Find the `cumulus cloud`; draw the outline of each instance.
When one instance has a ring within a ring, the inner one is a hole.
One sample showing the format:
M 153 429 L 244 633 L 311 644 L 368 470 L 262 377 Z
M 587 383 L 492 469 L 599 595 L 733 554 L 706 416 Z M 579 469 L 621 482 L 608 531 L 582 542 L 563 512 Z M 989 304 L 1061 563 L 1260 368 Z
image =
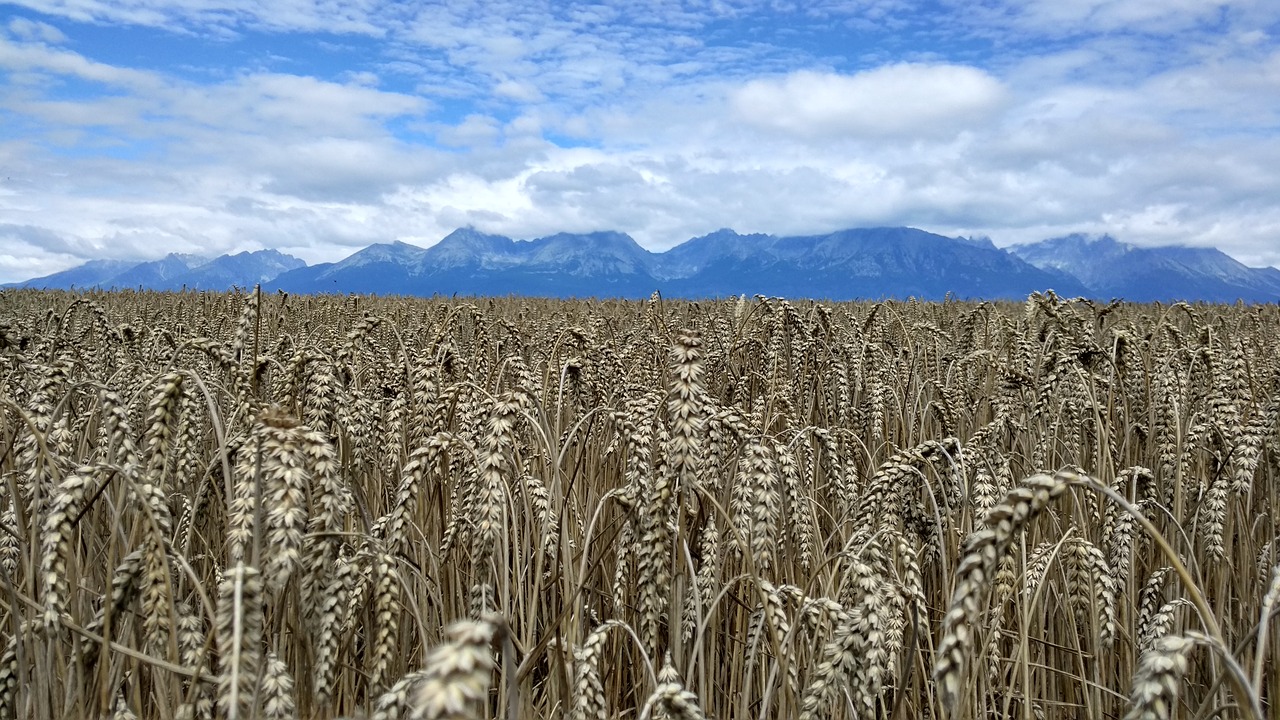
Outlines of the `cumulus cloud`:
M 956 65 L 933 65 L 900 63 L 848 75 L 800 70 L 784 77 L 752 80 L 733 93 L 730 100 L 737 117 L 745 123 L 807 138 L 870 137 L 946 137 L 988 119 L 998 110 L 1006 93 L 998 80 L 980 69 Z
M 64 43 L 67 39 L 66 35 L 50 24 L 23 17 L 13 17 L 6 26 L 11 35 L 21 40 L 36 41 L 52 44 Z

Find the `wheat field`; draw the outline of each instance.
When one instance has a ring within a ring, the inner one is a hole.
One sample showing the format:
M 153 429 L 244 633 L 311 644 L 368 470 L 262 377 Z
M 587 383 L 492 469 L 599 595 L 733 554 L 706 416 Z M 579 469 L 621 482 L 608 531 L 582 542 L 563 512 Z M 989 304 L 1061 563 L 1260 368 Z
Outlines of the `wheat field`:
M 1278 601 L 1280 310 L 1275 306 L 1108 305 L 1036 294 L 1023 303 L 814 303 L 750 297 L 716 302 L 300 297 L 254 291 L 214 294 L 4 292 L 0 299 L 0 718 L 562 718 L 798 718 L 1276 718 L 1280 712 Z

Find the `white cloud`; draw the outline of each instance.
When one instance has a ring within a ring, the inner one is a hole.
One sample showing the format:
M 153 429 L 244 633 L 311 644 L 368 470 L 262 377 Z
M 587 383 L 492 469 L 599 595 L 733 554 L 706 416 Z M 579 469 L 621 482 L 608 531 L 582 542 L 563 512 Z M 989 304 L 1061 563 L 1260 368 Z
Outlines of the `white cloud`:
M 377 74 L 369 71 L 351 71 L 345 74 L 347 79 L 356 84 L 364 87 L 375 88 L 380 85 L 381 80 Z
M 1271 23 L 1280 17 L 1280 9 L 1270 0 L 982 0 L 975 2 L 952 0 L 953 5 L 966 11 L 960 17 L 968 19 L 976 18 L 988 25 L 1005 25 L 1055 36 L 1089 33 L 1106 33 L 1123 31 L 1160 35 L 1183 33 L 1230 22 Z
M 310 77 L 284 74 L 252 74 L 228 83 L 199 91 L 203 98 L 195 98 L 189 92 L 183 97 L 180 109 L 229 127 L 276 128 L 276 132 L 294 131 L 311 133 L 344 134 L 366 131 L 368 122 L 408 115 L 420 115 L 427 110 L 427 102 L 421 98 L 350 84 L 339 84 Z
M 398 3 L 355 0 L 339 3 L 326 0 L 287 0 L 263 3 L 252 0 L 133 0 L 123 3 L 100 0 L 18 0 L 16 4 L 50 16 L 64 17 L 80 22 L 123 24 L 162 28 L 178 31 L 194 28 L 206 30 L 217 28 L 228 29 L 242 26 L 274 30 L 351 33 L 379 36 L 385 32 L 385 23 L 398 17 Z
M 439 129 L 436 135 L 437 139 L 444 144 L 456 147 L 472 147 L 492 144 L 501 136 L 502 130 L 497 120 L 489 116 L 477 114 L 470 114 L 462 122 L 454 126 L 445 126 Z
M 946 137 L 990 118 L 999 109 L 1005 94 L 1000 82 L 980 69 L 951 65 L 894 64 L 850 75 L 807 71 L 794 72 L 782 78 L 752 80 L 731 95 L 732 107 L 742 122 L 802 137 L 819 138 Z
M 157 85 L 155 74 L 93 61 L 73 52 L 50 48 L 42 44 L 28 43 L 16 43 L 0 37 L 0 67 L 11 72 L 43 71 L 111 86 L 143 91 L 154 89 Z
M 11 35 L 21 40 L 42 42 L 52 44 L 66 43 L 68 37 L 53 25 L 23 17 L 13 17 L 6 26 Z
M 542 94 L 533 83 L 509 79 L 505 79 L 497 83 L 493 90 L 495 95 L 524 103 L 534 103 L 544 99 Z

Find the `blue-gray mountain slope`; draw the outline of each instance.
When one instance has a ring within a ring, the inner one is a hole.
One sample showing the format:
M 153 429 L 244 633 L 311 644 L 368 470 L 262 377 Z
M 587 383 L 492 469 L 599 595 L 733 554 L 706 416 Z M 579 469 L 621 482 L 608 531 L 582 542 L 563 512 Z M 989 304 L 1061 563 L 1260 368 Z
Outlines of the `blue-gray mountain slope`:
M 773 295 L 835 299 L 874 299 L 883 297 L 937 299 L 950 295 L 960 298 L 1024 298 L 1032 292 L 1053 289 L 1063 296 L 1082 293 L 1085 287 L 1067 274 L 1041 270 L 995 247 L 991 242 L 950 238 L 911 228 L 857 228 L 818 236 L 778 237 L 766 235 L 741 236 L 726 229 L 692 240 L 663 254 L 670 292 L 677 296 L 704 297 L 759 293 Z
M 909 297 L 1025 298 L 1030 292 L 1051 288 L 1065 295 L 1080 294 L 1085 288 L 1070 276 L 1038 269 L 986 242 L 949 238 L 909 228 L 873 228 L 802 237 L 736 234 L 728 229 L 694 239 L 662 253 L 650 253 L 623 233 L 559 234 L 524 242 L 467 229 L 459 229 L 428 249 L 396 244 L 374 245 L 340 262 L 300 269 L 278 277 L 269 287 L 292 292 L 350 292 L 422 295 L 515 295 L 641 298 L 657 290 L 671 297 L 706 298 L 741 294 L 838 299 Z
M 1179 300 L 1230 303 L 1240 300 L 1248 302 L 1273 302 L 1280 299 L 1280 270 L 1273 268 L 1250 268 L 1214 248 L 1166 247 L 1142 248 L 1118 241 L 1109 236 L 1093 237 L 1076 234 L 1008 248 L 1011 252 L 1037 267 L 1062 271 L 1077 277 L 1088 289 L 1090 296 L 1100 299 L 1121 298 L 1132 302 L 1175 301 Z
M 251 288 L 256 285 L 268 282 L 285 272 L 307 266 L 301 259 L 273 250 L 263 250 L 254 252 L 242 252 L 235 255 L 223 255 L 195 267 L 170 279 L 166 283 L 155 286 L 155 289 L 177 290 L 185 288 L 192 290 L 211 290 L 224 291 L 232 287 Z
M 116 260 L 93 260 L 67 270 L 17 283 L 8 284 L 7 287 L 22 287 L 40 289 L 58 289 L 65 290 L 94 288 L 133 267 L 138 263 Z
M 416 295 L 517 295 L 571 297 L 645 297 L 659 287 L 650 271 L 654 256 L 625 234 L 610 232 L 583 234 L 562 233 L 530 241 L 517 241 L 501 236 L 484 234 L 471 229 L 461 229 L 451 233 L 434 246 L 424 249 L 402 243 L 375 244 L 339 262 L 308 267 L 280 275 L 268 287 L 291 292 L 347 292 Z
M 94 260 L 62 272 L 16 284 L 13 286 L 48 289 L 114 289 L 178 290 L 183 289 L 224 291 L 236 286 L 244 288 L 269 281 L 289 270 L 306 266 L 301 259 L 273 250 L 263 250 L 222 256 L 212 259 L 191 255 L 172 253 L 158 260 L 138 263 L 114 260 Z

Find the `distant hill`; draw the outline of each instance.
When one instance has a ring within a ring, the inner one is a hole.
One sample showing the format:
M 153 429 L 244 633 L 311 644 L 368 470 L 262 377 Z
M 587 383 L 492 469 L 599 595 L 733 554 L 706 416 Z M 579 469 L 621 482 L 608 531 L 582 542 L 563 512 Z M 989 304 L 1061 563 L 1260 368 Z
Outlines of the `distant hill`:
M 1000 249 L 986 239 L 948 237 L 908 227 L 845 229 L 828 234 L 787 237 L 762 234 L 742 235 L 728 228 L 691 239 L 662 253 L 650 252 L 620 232 L 560 233 L 524 242 L 463 227 L 428 248 L 397 242 L 373 244 L 338 262 L 307 266 L 299 259 L 271 250 L 210 258 L 174 254 L 149 262 L 90 261 L 82 266 L 17 285 L 52 288 L 128 288 L 218 290 L 261 284 L 264 289 L 301 293 L 354 293 L 392 295 L 505 295 L 643 298 L 658 290 L 668 297 L 709 298 L 743 294 L 839 300 L 897 298 L 1023 299 L 1032 292 L 1052 289 L 1060 295 L 1139 301 L 1275 302 L 1280 299 L 1280 269 L 1247 267 L 1216 249 L 1173 247 L 1139 248 L 1108 237 L 1074 235 Z
M 189 274 L 195 269 L 208 262 L 209 258 L 185 254 L 172 253 L 158 260 L 138 264 L 113 277 L 108 281 L 98 285 L 104 288 L 126 288 L 171 289 L 182 286 L 176 283 L 177 279 Z
M 26 287 L 48 289 L 83 289 L 99 287 L 138 264 L 133 262 L 114 260 L 93 260 L 64 271 L 18 283 L 9 284 L 8 287 Z
M 1094 237 L 1076 234 L 1010 247 L 1009 251 L 1037 267 L 1068 273 L 1079 279 L 1088 289 L 1088 294 L 1101 299 L 1120 298 L 1136 302 L 1195 300 L 1210 302 L 1231 303 L 1239 299 L 1248 302 L 1272 302 L 1280 299 L 1280 270 L 1273 268 L 1250 268 L 1214 248 L 1164 247 L 1140 248 L 1105 235 Z
M 306 266 L 301 259 L 272 250 L 254 251 L 210 259 L 200 256 L 172 253 L 156 261 L 136 262 L 109 260 L 94 260 L 69 270 L 9 286 L 51 289 L 113 289 L 140 288 L 158 290 L 227 290 L 234 286 L 249 287 L 272 279 L 289 270 Z

